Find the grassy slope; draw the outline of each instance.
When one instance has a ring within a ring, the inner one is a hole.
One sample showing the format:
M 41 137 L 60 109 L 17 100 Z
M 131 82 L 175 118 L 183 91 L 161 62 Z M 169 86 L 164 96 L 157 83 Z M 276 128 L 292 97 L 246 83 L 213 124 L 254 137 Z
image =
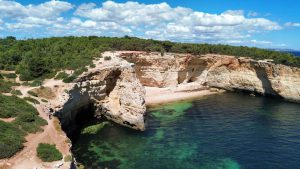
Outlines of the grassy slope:
M 23 148 L 23 144 L 25 140 L 24 137 L 27 133 L 33 133 L 43 130 L 40 128 L 48 123 L 45 120 L 38 116 L 38 113 L 36 109 L 25 101 L 15 96 L 5 96 L 0 93 L 0 117 L 3 118 L 13 117 L 16 119 L 12 122 L 4 122 L 0 120 L 0 158 L 6 158 L 10 157 Z

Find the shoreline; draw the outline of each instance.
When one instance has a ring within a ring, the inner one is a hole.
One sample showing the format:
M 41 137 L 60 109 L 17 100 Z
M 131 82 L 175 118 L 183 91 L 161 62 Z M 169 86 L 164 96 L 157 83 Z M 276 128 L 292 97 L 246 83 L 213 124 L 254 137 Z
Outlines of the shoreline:
M 165 88 L 151 87 L 147 87 L 145 86 L 146 93 L 145 102 L 146 102 L 146 106 L 153 106 L 161 104 L 166 104 L 168 103 L 181 101 L 199 98 L 210 95 L 217 94 L 225 92 L 225 90 L 212 88 L 208 89 L 190 90 L 178 90 L 178 88 Z

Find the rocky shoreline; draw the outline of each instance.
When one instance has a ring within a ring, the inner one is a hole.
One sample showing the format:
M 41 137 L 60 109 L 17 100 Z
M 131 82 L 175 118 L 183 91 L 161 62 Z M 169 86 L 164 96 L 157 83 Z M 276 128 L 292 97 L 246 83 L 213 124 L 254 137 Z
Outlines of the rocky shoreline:
M 243 91 L 263 95 L 269 95 L 285 99 L 285 100 L 300 103 L 300 70 L 299 68 L 287 66 L 279 64 L 275 64 L 268 60 L 262 60 L 258 61 L 247 58 L 237 58 L 233 56 L 210 54 L 196 56 L 189 54 L 181 54 L 167 53 L 162 56 L 160 53 L 134 52 L 119 52 L 120 57 L 130 62 L 135 63 L 137 77 L 144 86 L 157 87 L 177 87 L 177 88 L 189 90 L 193 88 L 210 87 L 214 87 L 231 91 Z
M 64 135 L 72 133 L 76 128 L 78 117 L 88 116 L 100 119 L 103 117 L 114 122 L 127 127 L 142 131 L 146 129 L 145 124 L 146 105 L 156 104 L 193 98 L 227 91 L 245 91 L 253 94 L 268 95 L 284 99 L 290 101 L 300 103 L 300 69 L 298 68 L 275 64 L 266 60 L 262 61 L 257 61 L 247 58 L 238 58 L 231 56 L 212 54 L 197 56 L 189 54 L 183 54 L 167 53 L 163 54 L 154 52 L 151 53 L 136 51 L 120 51 L 116 52 L 106 52 L 101 56 L 111 58 L 107 60 L 103 59 L 93 61 L 95 66 L 81 75 L 72 83 L 67 84 L 62 82 L 53 80 L 45 85 L 52 89 L 55 94 L 53 98 L 49 99 L 45 106 L 49 109 L 53 110 L 53 114 L 58 118 L 64 131 Z M 24 93 L 29 90 L 27 88 Z

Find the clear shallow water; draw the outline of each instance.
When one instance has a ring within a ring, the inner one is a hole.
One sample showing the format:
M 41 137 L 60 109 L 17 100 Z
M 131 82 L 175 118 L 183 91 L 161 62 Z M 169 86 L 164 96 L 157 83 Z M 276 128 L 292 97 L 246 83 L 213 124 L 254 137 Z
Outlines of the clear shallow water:
M 295 169 L 300 167 L 300 104 L 288 103 L 273 99 L 260 97 L 253 97 L 245 95 L 230 93 L 225 94 L 210 96 L 191 102 L 185 102 L 156 107 L 149 112 L 147 119 L 148 127 L 145 132 L 137 132 L 114 124 L 108 125 L 101 130 L 96 134 L 82 134 L 78 140 L 74 143 L 73 151 L 78 161 L 84 164 L 86 168 L 98 169 L 106 167 L 110 169 L 118 168 L 123 169 L 242 169 Z

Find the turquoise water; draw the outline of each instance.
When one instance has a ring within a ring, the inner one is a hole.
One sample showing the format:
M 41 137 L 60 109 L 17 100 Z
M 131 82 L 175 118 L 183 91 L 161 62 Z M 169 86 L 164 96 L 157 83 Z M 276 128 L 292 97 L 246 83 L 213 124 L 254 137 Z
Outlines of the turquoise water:
M 300 104 L 289 103 L 269 98 L 257 97 L 253 97 L 246 95 L 231 93 L 225 93 L 225 94 L 210 96 L 190 102 L 184 102 L 160 106 L 149 110 L 147 117 L 147 130 L 143 132 L 134 131 L 114 124 L 106 124 L 104 128 L 91 132 L 97 134 L 89 134 L 87 131 L 80 135 L 79 139 L 74 142 L 73 151 L 77 160 L 83 164 L 87 169 L 98 169 L 102 168 L 117 169 L 293 169 L 300 168 Z

